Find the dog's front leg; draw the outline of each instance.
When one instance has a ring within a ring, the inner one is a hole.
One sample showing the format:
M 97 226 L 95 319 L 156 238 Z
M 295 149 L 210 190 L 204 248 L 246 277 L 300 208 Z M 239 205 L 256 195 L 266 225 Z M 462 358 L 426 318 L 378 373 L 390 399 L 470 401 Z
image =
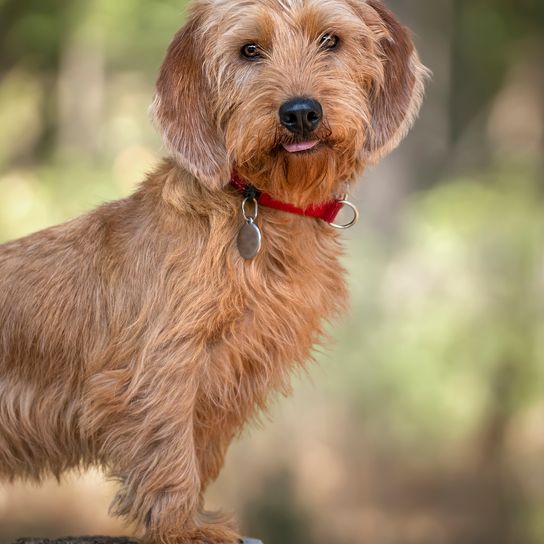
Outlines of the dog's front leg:
M 88 404 L 92 407 L 88 425 L 99 436 L 101 460 L 110 468 L 111 475 L 122 482 L 122 486 L 112 507 L 115 514 L 123 516 L 145 528 L 146 542 L 166 544 L 233 544 L 238 542 L 238 536 L 226 522 L 212 523 L 202 515 L 202 487 L 199 462 L 195 442 L 195 405 L 199 386 L 197 365 L 180 363 L 178 358 L 175 365 L 168 364 L 163 355 L 158 364 L 148 359 L 144 367 L 139 370 L 132 368 L 104 371 L 93 377 Z

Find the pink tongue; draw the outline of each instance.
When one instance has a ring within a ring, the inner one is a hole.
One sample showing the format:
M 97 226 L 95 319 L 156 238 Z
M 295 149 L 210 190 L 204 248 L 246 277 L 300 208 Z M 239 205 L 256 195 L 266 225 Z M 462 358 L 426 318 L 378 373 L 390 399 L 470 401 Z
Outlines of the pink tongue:
M 283 144 L 283 148 L 290 153 L 293 153 L 305 151 L 309 150 L 315 147 L 319 142 L 317 141 L 312 141 L 306 142 L 291 144 L 287 145 L 288 144 Z

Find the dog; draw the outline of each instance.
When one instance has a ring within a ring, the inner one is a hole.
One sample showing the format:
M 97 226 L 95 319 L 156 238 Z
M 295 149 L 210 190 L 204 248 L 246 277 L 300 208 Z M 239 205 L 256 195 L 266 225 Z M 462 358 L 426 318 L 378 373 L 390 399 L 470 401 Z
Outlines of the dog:
M 0 246 L 0 477 L 35 479 L 97 464 L 121 484 L 111 511 L 140 526 L 146 542 L 172 544 L 234 544 L 240 538 L 231 520 L 205 513 L 203 497 L 208 484 L 218 477 L 228 446 L 247 421 L 266 408 L 272 394 L 288 394 L 291 371 L 311 360 L 312 348 L 322 340 L 324 323 L 344 312 L 347 296 L 343 270 L 338 260 L 342 250 L 337 231 L 329 225 L 344 202 L 341 195 L 366 168 L 394 149 L 410 128 L 420 108 L 426 75 L 409 33 L 380 0 L 194 0 L 187 21 L 171 43 L 158 78 L 152 114 L 170 152 L 131 197 L 104 205 L 79 218 Z

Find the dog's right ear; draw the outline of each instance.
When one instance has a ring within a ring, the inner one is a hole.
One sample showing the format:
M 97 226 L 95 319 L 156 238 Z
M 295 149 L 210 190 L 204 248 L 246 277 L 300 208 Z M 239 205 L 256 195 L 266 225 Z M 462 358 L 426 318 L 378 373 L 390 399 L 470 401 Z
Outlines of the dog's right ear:
M 387 9 L 381 0 L 351 0 L 358 9 L 366 23 L 373 33 L 377 44 L 377 55 L 381 60 L 383 74 L 379 81 L 374 81 L 370 93 L 370 120 L 365 149 L 366 162 L 374 163 L 396 147 L 411 127 L 419 111 L 423 98 L 425 81 L 430 74 L 420 61 L 409 31 L 400 23 L 391 11 Z
M 199 14 L 193 13 L 185 26 L 178 32 L 170 46 L 162 66 L 156 86 L 156 93 L 152 111 L 155 122 L 174 158 L 187 170 L 211 189 L 219 189 L 230 181 L 230 171 L 224 139 L 220 134 L 212 115 L 213 103 L 210 88 L 204 72 L 204 52 L 206 48 L 203 35 L 198 31 L 201 27 Z

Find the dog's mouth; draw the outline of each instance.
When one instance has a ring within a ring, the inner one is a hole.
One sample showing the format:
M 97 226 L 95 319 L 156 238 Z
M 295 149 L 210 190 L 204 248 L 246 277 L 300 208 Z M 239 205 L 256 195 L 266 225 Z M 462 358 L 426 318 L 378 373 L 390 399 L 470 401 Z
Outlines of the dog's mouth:
M 289 153 L 295 154 L 298 153 L 302 153 L 310 151 L 316 149 L 320 144 L 320 140 L 313 140 L 311 141 L 299 142 L 287 144 L 286 143 L 282 144 L 283 149 Z

